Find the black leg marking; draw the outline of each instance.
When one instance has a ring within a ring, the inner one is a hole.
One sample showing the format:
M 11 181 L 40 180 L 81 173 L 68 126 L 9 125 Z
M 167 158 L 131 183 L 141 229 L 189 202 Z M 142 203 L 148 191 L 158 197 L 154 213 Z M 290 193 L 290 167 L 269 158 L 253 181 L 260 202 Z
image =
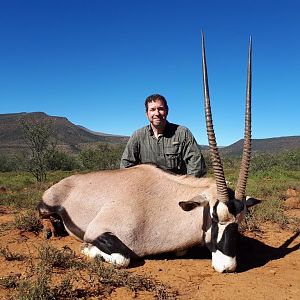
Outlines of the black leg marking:
M 113 253 L 118 253 L 125 257 L 125 258 L 129 258 L 138 259 L 139 257 L 131 250 L 116 236 L 110 232 L 106 232 L 102 234 L 98 237 L 98 238 L 92 241 L 88 241 L 86 242 L 90 243 L 95 246 L 100 250 L 107 254 L 111 255 Z

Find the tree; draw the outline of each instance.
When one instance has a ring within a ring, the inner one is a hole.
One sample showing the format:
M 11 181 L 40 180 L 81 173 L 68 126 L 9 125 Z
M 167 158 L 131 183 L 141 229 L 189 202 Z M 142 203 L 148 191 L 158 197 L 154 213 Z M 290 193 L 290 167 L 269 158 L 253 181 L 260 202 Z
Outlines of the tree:
M 24 140 L 28 147 L 30 151 L 30 155 L 28 163 L 28 171 L 36 178 L 38 182 L 42 182 L 46 180 L 47 170 L 47 154 L 50 149 L 55 149 L 56 145 L 56 140 L 53 139 L 54 133 L 54 128 L 53 123 L 51 120 L 44 118 L 40 119 L 22 119 L 21 122 L 23 129 L 24 136 Z

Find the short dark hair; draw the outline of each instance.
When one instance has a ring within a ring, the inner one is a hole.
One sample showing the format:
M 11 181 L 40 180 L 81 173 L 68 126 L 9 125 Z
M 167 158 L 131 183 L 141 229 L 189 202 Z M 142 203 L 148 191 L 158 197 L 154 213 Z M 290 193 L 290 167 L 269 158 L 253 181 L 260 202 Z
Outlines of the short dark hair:
M 168 106 L 167 101 L 164 96 L 163 96 L 159 94 L 154 94 L 149 96 L 148 96 L 145 101 L 145 108 L 147 113 L 148 107 L 148 103 L 152 102 L 156 102 L 157 100 L 161 100 L 164 104 L 165 107 L 168 113 Z

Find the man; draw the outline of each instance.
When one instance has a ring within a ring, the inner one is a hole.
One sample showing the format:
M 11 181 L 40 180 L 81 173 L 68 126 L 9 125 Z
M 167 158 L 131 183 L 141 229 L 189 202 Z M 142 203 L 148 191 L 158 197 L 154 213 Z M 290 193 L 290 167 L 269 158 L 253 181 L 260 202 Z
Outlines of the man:
M 146 116 L 151 124 L 135 131 L 129 140 L 122 156 L 120 167 L 125 168 L 140 164 L 149 163 L 153 163 L 164 169 L 177 174 L 187 174 L 200 177 L 206 174 L 206 167 L 204 159 L 194 137 L 186 127 L 167 122 L 168 108 L 166 99 L 157 93 L 146 98 L 145 104 L 146 112 Z

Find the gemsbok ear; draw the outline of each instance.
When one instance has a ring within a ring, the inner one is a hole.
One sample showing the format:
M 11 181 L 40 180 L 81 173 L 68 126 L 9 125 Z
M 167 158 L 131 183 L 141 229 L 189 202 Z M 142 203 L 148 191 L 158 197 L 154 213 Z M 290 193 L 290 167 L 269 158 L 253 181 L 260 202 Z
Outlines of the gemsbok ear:
M 246 202 L 246 207 L 249 208 L 262 202 L 262 201 L 255 198 L 249 197 L 247 197 Z
M 196 196 L 191 199 L 187 201 L 183 201 L 179 202 L 179 206 L 185 211 L 190 211 L 200 206 L 201 207 L 208 205 L 209 202 L 205 196 L 199 195 L 200 196 Z

